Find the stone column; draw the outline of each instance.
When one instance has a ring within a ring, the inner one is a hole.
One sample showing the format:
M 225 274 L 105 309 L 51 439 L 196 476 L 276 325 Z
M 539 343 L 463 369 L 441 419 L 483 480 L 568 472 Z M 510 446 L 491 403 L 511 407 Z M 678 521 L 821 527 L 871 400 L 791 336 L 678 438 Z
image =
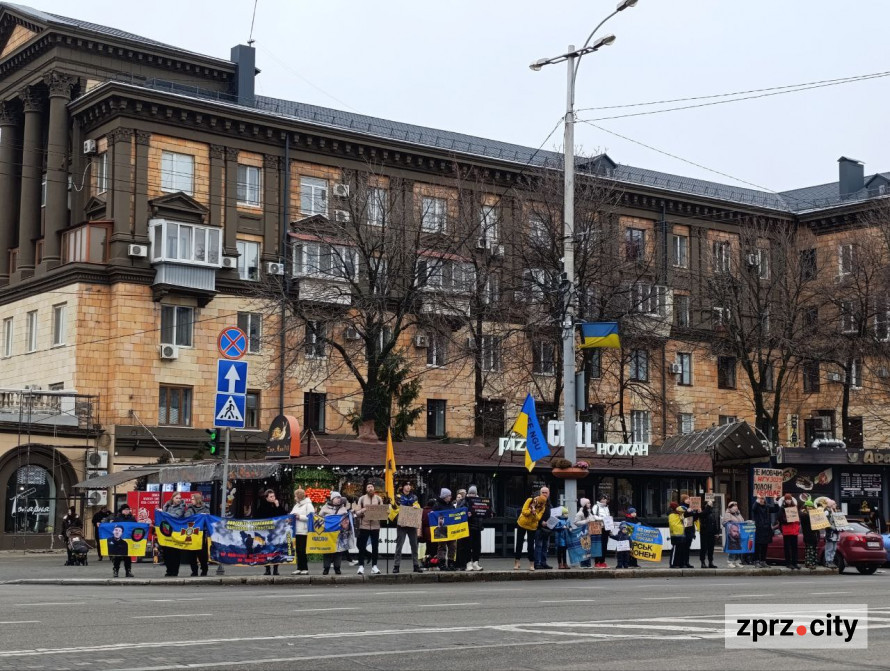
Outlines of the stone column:
M 19 95 L 23 105 L 24 119 L 20 206 L 17 263 L 17 270 L 11 277 L 11 281 L 16 281 L 33 276 L 35 265 L 35 243 L 41 233 L 41 190 L 43 150 L 42 141 L 42 122 L 43 98 L 39 89 L 35 87 L 26 87 Z
M 130 263 L 127 253 L 128 244 L 132 242 L 133 229 L 131 219 L 132 208 L 131 201 L 134 189 L 131 167 L 133 128 L 116 128 L 107 134 L 110 156 L 111 177 L 107 203 L 107 216 L 114 221 L 109 257 L 110 263 L 117 265 Z
M 19 116 L 16 106 L 10 101 L 0 103 L 0 205 L 0 256 L 0 285 L 8 284 L 10 271 L 9 262 L 10 257 L 9 250 L 15 247 L 18 224 L 18 207 L 20 186 L 18 177 L 20 157 L 18 146 L 20 142 L 20 135 L 18 126 Z
M 237 199 L 237 186 L 238 150 L 233 148 L 226 148 L 225 183 L 225 206 L 224 229 L 224 255 L 231 256 L 237 256 L 237 230 L 238 222 Z
M 44 217 L 44 235 L 41 272 L 60 265 L 61 249 L 61 234 L 69 223 L 68 193 L 69 117 L 67 107 L 76 79 L 63 73 L 51 72 L 43 78 L 49 92 L 49 115 L 46 160 L 46 203 Z
M 225 226 L 224 181 L 224 170 L 225 146 L 217 144 L 211 144 L 209 148 L 210 166 L 209 199 L 209 216 L 208 223 L 217 226 Z
M 135 233 L 133 242 L 140 243 L 148 243 L 148 223 L 150 216 L 148 204 L 148 187 L 149 181 L 148 160 L 151 132 L 136 130 L 135 135 L 136 143 L 135 168 L 133 177 L 134 181 L 133 191 L 134 197 L 134 217 L 133 228 Z
M 277 261 L 280 257 L 281 242 L 280 223 L 280 207 L 275 206 L 281 202 L 280 187 L 280 166 L 284 163 L 277 156 L 265 155 L 264 160 L 263 187 L 262 208 L 263 206 L 264 258 Z

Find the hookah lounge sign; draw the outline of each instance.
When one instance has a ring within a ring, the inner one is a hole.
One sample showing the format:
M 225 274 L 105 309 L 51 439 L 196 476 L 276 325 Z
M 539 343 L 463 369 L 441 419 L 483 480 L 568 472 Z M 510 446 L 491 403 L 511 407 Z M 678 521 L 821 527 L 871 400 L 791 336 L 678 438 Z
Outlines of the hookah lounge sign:
M 598 456 L 615 457 L 622 457 L 649 456 L 649 445 L 645 443 L 606 443 L 593 441 L 594 428 L 592 423 L 576 422 L 576 429 L 577 447 L 594 449 Z M 547 443 L 553 447 L 565 447 L 564 430 L 564 423 L 560 421 L 549 421 L 547 428 Z M 499 456 L 508 451 L 521 452 L 525 450 L 525 438 L 507 438 L 501 437 L 499 441 Z

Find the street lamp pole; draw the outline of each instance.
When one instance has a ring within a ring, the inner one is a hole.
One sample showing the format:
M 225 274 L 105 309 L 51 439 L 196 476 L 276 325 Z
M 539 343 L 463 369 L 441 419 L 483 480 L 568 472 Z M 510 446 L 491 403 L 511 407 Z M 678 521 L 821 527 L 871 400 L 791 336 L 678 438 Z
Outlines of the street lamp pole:
M 529 65 L 532 70 L 538 71 L 545 65 L 567 62 L 567 84 L 566 107 L 564 122 L 564 219 L 563 242 L 563 275 L 560 287 L 562 293 L 564 318 L 562 324 L 564 421 L 563 432 L 565 458 L 574 464 L 577 456 L 575 367 L 574 298 L 575 271 L 574 264 L 574 185 L 575 178 L 574 133 L 575 116 L 574 111 L 575 83 L 581 57 L 613 43 L 616 36 L 611 35 L 601 38 L 591 45 L 591 41 L 596 33 L 607 21 L 620 12 L 637 4 L 638 0 L 622 0 L 614 11 L 599 23 L 590 34 L 581 49 L 577 50 L 570 44 L 565 54 L 549 59 L 541 59 Z M 568 478 L 565 482 L 566 505 L 573 517 L 577 511 L 577 481 Z

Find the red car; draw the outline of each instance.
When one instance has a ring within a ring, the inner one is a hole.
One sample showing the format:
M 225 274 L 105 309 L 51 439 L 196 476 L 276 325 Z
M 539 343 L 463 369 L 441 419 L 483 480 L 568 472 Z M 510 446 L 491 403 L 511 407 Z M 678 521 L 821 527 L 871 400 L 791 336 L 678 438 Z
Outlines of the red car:
M 872 574 L 887 561 L 887 555 L 884 549 L 882 537 L 858 522 L 851 522 L 841 530 L 834 562 L 842 574 L 847 566 L 854 567 L 862 574 Z M 784 563 L 784 542 L 780 531 L 776 530 L 767 551 L 767 561 L 771 563 Z M 800 564 L 804 563 L 805 554 L 803 536 L 798 534 L 798 559 Z M 824 564 L 824 539 L 820 538 L 817 548 L 819 564 Z

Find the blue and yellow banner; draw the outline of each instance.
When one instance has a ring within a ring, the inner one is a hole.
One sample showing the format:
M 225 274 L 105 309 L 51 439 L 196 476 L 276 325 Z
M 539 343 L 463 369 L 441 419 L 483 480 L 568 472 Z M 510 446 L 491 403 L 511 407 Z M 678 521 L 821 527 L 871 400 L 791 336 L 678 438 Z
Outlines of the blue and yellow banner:
M 728 554 L 746 554 L 754 552 L 755 537 L 756 529 L 753 521 L 745 521 L 741 522 L 725 522 L 725 543 L 724 552 Z
M 545 439 L 537 418 L 534 397 L 528 393 L 521 410 L 511 430 L 526 439 L 525 466 L 531 472 L 536 461 L 551 456 L 550 448 Z
M 117 556 L 145 556 L 149 527 L 147 523 L 126 522 L 112 522 L 98 524 L 99 544 L 103 555 L 112 557 Z
M 578 349 L 595 348 L 620 348 L 620 340 L 618 326 L 618 322 L 595 322 L 593 323 L 583 323 L 580 325 L 581 335 L 581 343 Z
M 660 562 L 661 560 L 663 546 L 662 545 L 663 541 L 661 533 L 658 529 L 641 525 L 641 524 L 632 525 L 628 524 L 632 529 L 630 540 L 631 542 L 631 556 L 639 560 L 647 561 Z
M 209 528 L 210 548 L 210 561 L 230 565 L 248 565 L 252 566 L 291 563 L 296 562 L 295 516 L 290 515 L 266 519 L 247 520 L 222 518 L 206 515 L 206 521 Z
M 445 542 L 467 537 L 469 536 L 469 531 L 467 513 L 467 508 L 458 508 L 453 510 L 431 511 L 428 516 L 430 527 L 430 533 L 432 542 Z
M 160 546 L 186 550 L 201 550 L 208 528 L 207 519 L 209 515 L 197 515 L 181 518 L 174 517 L 160 510 L 155 510 L 155 526 L 157 542 Z
M 309 522 L 309 532 L 307 536 L 307 554 L 327 554 L 337 552 L 340 539 L 341 532 L 348 534 L 350 521 L 347 514 L 322 516 L 311 514 Z

